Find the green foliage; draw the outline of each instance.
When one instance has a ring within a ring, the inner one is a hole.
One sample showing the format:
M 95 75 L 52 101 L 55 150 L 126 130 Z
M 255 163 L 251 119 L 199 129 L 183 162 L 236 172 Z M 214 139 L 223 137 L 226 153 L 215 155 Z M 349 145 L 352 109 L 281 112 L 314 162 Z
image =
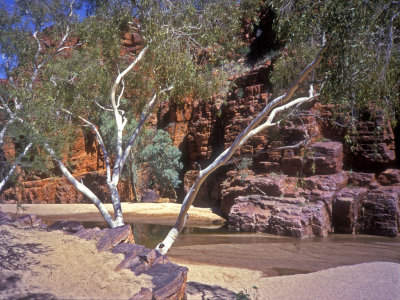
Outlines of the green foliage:
M 272 7 L 277 13 L 278 18 L 274 24 L 280 39 L 284 41 L 286 47 L 276 62 L 272 80 L 279 93 L 289 85 L 299 73 L 313 58 L 321 45 L 323 35 L 325 35 L 328 46 L 319 69 L 312 74 L 307 83 L 314 83 L 315 87 L 320 90 L 322 100 L 337 104 L 337 112 L 347 114 L 356 120 L 359 115 L 359 111 L 365 109 L 382 110 L 386 116 L 393 119 L 399 108 L 398 98 L 400 71 L 399 65 L 400 59 L 399 42 L 400 8 L 398 3 L 388 0 L 316 1 L 306 0 L 295 1 L 287 0 L 273 0 Z
M 9 133 L 9 137 L 29 136 L 39 147 L 46 142 L 60 154 L 68 153 L 69 143 L 75 138 L 76 126 L 83 125 L 79 119 L 63 112 L 64 108 L 76 116 L 80 116 L 102 126 L 103 132 L 113 132 L 111 116 L 106 117 L 99 107 L 110 108 L 110 89 L 117 75 L 133 61 L 135 55 L 122 53 L 121 38 L 128 32 L 136 32 L 142 35 L 149 50 L 136 68 L 125 77 L 123 83 L 128 93 L 121 100 L 121 108 L 128 120 L 135 120 L 152 96 L 163 88 L 173 85 L 174 89 L 167 95 L 161 95 L 161 100 L 179 101 L 182 97 L 191 96 L 206 99 L 217 91 L 224 84 L 225 74 L 221 69 L 226 62 L 228 52 L 244 47 L 238 37 L 240 29 L 240 19 L 245 7 L 254 6 L 257 1 L 247 0 L 240 5 L 233 1 L 135 1 L 121 0 L 99 1 L 45 0 L 21 0 L 11 9 L 4 4 L 0 6 L 0 53 L 5 59 L 0 67 L 10 80 L 10 84 L 2 87 L 5 99 L 16 112 L 13 98 L 21 104 L 17 114 L 24 120 L 12 128 L 16 134 Z M 75 13 L 75 9 L 89 4 L 88 16 L 80 21 Z M 59 46 L 68 46 L 75 43 L 80 45 L 67 50 L 59 51 Z M 125 133 L 131 133 L 136 123 L 126 125 Z M 175 174 L 168 176 L 171 186 L 176 186 Z M 107 136 L 108 148 L 112 148 L 113 137 Z M 67 45 L 61 42 L 68 29 Z M 255 15 L 255 11 L 245 13 L 250 17 Z M 122 91 L 119 87 L 117 95 Z
M 241 159 L 239 163 L 237 165 L 237 169 L 239 173 L 240 177 L 241 180 L 245 180 L 250 174 L 249 169 L 252 165 L 253 163 L 253 159 L 248 157 L 244 157 L 246 158 Z
M 179 174 L 183 166 L 181 162 L 180 163 L 181 154 L 180 150 L 174 146 L 168 133 L 162 130 L 158 130 L 150 142 L 140 153 L 140 158 L 141 162 L 148 166 L 150 170 L 151 176 L 155 184 L 159 186 L 161 194 L 165 195 L 171 192 L 180 185 Z
M 151 182 L 148 183 L 149 186 L 153 185 L 159 188 L 162 195 L 174 194 L 175 189 L 182 183 L 179 179 L 179 173 L 184 165 L 180 162 L 181 154 L 179 149 L 174 146 L 168 133 L 162 130 L 154 130 L 145 129 L 141 133 L 134 145 L 124 170 L 123 176 L 130 177 L 132 183 L 135 187 L 138 182 L 137 178 L 139 170 L 148 170 Z M 101 124 L 100 129 L 108 154 L 114 154 L 115 150 L 117 131 L 115 120 L 110 112 L 104 112 L 101 116 Z M 137 125 L 136 119 L 132 119 L 125 127 L 125 131 L 129 133 L 133 132 Z M 124 134 L 123 144 L 126 144 L 130 138 L 129 134 Z

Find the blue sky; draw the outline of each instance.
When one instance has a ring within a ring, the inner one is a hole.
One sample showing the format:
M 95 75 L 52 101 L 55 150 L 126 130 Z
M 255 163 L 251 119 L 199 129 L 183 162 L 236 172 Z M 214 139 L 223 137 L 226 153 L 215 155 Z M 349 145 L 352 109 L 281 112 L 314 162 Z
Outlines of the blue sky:
M 0 5 L 2 6 L 4 5 L 12 9 L 15 4 L 15 0 L 0 0 Z M 84 18 L 86 14 L 86 10 L 83 8 L 81 10 L 77 11 L 77 14 L 81 17 L 79 18 Z M 6 78 L 6 75 L 2 71 L 0 68 L 0 79 Z M 0 64 L 4 63 L 3 62 L 3 60 L 0 54 Z

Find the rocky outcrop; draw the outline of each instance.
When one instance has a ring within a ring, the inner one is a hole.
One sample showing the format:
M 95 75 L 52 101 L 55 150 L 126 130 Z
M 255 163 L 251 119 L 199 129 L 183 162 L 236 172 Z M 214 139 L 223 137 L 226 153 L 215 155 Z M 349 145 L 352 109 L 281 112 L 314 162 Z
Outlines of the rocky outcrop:
M 361 209 L 357 218 L 357 232 L 363 233 L 387 236 L 395 237 L 399 234 L 400 222 L 400 203 L 399 199 L 400 191 L 400 187 L 396 186 L 397 187 L 382 187 L 368 192 L 364 199 L 362 200 Z
M 219 169 L 206 180 L 199 191 L 195 205 L 219 207 L 224 215 L 230 217 L 230 227 L 235 230 L 265 231 L 294 236 L 324 235 L 332 229 L 336 232 L 359 232 L 394 236 L 399 232 L 398 217 L 398 199 L 395 190 L 400 184 L 400 173 L 395 155 L 395 137 L 390 124 L 377 112 L 365 112 L 353 127 L 350 134 L 342 130 L 347 126 L 345 121 L 342 127 L 332 125 L 335 107 L 315 102 L 303 106 L 299 112 L 283 119 L 279 125 L 252 137 L 234 156 L 254 156 L 251 164 L 243 169 L 232 164 Z M 271 99 L 271 84 L 268 79 L 273 66 L 269 59 L 264 60 L 257 56 L 257 63 L 249 70 L 231 77 L 232 88 L 225 99 L 213 98 L 206 102 L 189 96 L 177 102 L 161 102 L 156 115 L 149 121 L 149 126 L 163 129 L 169 132 L 175 145 L 182 151 L 184 167 L 181 178 L 184 184 L 180 194 L 180 201 L 196 179 L 200 169 L 204 169 L 212 160 L 231 144 L 238 135 L 265 106 Z M 18 200 L 24 203 L 80 203 L 88 201 L 62 178 L 27 178 L 18 186 L 4 191 L 0 201 Z M 81 136 L 70 154 L 71 167 L 76 175 L 107 202 L 109 197 L 104 182 L 104 169 L 99 152 L 93 139 Z M 122 55 L 138 52 L 143 46 L 144 40 L 135 33 L 127 33 L 122 37 L 124 49 Z M 260 26 L 262 36 L 270 45 L 273 37 L 270 27 L 272 16 L 265 11 Z M 252 50 L 261 41 L 247 31 L 251 24 L 244 19 L 243 36 Z M 121 183 L 121 193 L 124 200 L 134 199 L 132 193 Z M 266 198 L 275 197 L 273 206 Z M 259 49 L 267 49 L 263 43 Z M 12 154 L 13 148 L 7 150 Z
M 311 203 L 302 197 L 294 198 L 263 196 L 255 195 L 253 196 L 242 196 L 236 198 L 229 214 L 229 227 L 231 230 L 242 231 L 262 232 L 301 238 L 311 236 L 325 236 L 330 230 L 330 219 L 325 206 L 322 202 Z
M 113 253 L 120 253 L 124 254 L 124 259 L 116 268 L 116 270 L 125 269 L 129 269 L 136 275 L 145 274 L 151 276 L 154 287 L 150 288 L 144 288 L 138 293 L 132 296 L 130 299 L 142 300 L 153 299 L 170 299 L 172 300 L 184 298 L 188 269 L 170 262 L 168 257 L 160 254 L 157 250 L 148 249 L 141 245 L 133 244 L 133 235 L 130 225 L 125 225 L 121 227 L 109 228 L 101 230 L 97 228 L 91 229 L 82 229 L 73 235 L 89 240 L 93 239 L 97 241 L 97 249 L 100 251 L 110 251 Z
M 311 143 L 303 154 L 290 156 L 287 152 L 278 158 L 274 155 L 273 162 L 279 164 L 280 170 L 285 174 L 266 174 L 257 170 L 249 172 L 245 170 L 227 172 L 227 178 L 222 185 L 221 197 L 221 204 L 222 212 L 228 216 L 230 229 L 238 231 L 257 231 L 296 237 L 318 236 L 325 235 L 329 232 L 356 233 L 364 233 L 389 236 L 398 236 L 400 228 L 399 221 L 399 178 L 400 171 L 396 169 L 389 169 L 379 174 L 376 179 L 375 173 L 368 173 L 348 171 L 343 171 L 343 162 L 344 158 L 343 145 L 339 142 L 329 141 Z
M 2 194 L 0 199 L 5 202 L 9 202 L 10 203 L 18 201 L 22 203 L 40 204 L 45 203 L 51 204 L 62 203 L 93 203 L 85 197 L 77 190 L 64 178 L 55 177 L 52 178 L 24 181 L 19 186 L 5 190 Z M 87 186 L 104 202 L 106 203 L 110 202 L 110 193 L 107 187 L 105 175 L 103 171 L 98 172 L 88 172 L 81 175 L 75 175 L 78 181 L 82 181 Z M 122 181 L 119 186 L 120 195 L 122 199 L 132 199 L 132 192 L 129 187 Z
M 361 207 L 362 201 L 366 196 L 368 192 L 368 188 L 346 187 L 335 194 L 333 203 L 332 208 L 332 219 L 333 225 L 335 232 L 342 233 L 355 233 L 356 229 L 356 225 L 358 220 L 358 215 L 360 211 Z

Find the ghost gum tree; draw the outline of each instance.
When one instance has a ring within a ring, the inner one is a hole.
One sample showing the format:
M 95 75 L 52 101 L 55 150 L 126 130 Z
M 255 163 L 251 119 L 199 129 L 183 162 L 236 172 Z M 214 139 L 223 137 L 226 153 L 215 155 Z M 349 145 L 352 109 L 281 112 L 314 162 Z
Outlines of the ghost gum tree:
M 316 98 L 333 104 L 338 115 L 344 115 L 348 122 L 348 130 L 353 129 L 360 113 L 366 109 L 380 112 L 394 123 L 399 116 L 400 66 L 399 31 L 400 1 L 377 0 L 351 1 L 274 0 L 265 2 L 276 14 L 275 29 L 280 40 L 284 45 L 274 63 L 274 69 L 271 79 L 276 97 L 271 101 L 266 106 L 240 134 L 228 149 L 219 155 L 209 166 L 202 170 L 183 201 L 182 207 L 176 223 L 167 236 L 156 248 L 165 255 L 184 227 L 188 210 L 205 179 L 218 168 L 227 163 L 238 148 L 255 134 L 279 123 L 284 116 L 282 112 Z
M 8 84 L 1 86 L 2 109 L 6 116 L 2 133 L 9 138 L 20 136 L 27 138 L 35 157 L 44 159 L 43 164 L 48 173 L 56 165 L 58 174 L 62 175 L 78 190 L 94 203 L 110 227 L 120 226 L 124 224 L 118 185 L 126 162 L 144 125 L 159 102 L 171 99 L 177 101 L 186 96 L 205 98 L 216 93 L 223 83 L 223 73 L 218 71 L 226 60 L 227 53 L 234 51 L 242 45 L 238 37 L 240 29 L 240 18 L 243 14 L 243 5 L 252 5 L 252 1 L 244 1 L 240 6 L 233 1 L 128 1 L 20 0 L 13 7 L 1 6 L 1 53 L 3 57 L 2 71 L 7 75 Z M 105 184 L 109 189 L 114 210 L 114 217 L 107 211 L 100 197 L 73 176 L 68 160 L 68 147 L 76 134 L 78 126 L 95 136 L 103 157 L 106 175 Z M 107 151 L 101 132 L 101 116 L 107 113 L 114 117 L 116 142 L 112 154 Z M 121 38 L 125 32 L 136 32 L 144 39 L 143 47 L 133 54 L 121 49 Z M 75 11 L 88 4 L 88 15 L 80 20 Z M 137 120 L 137 127 L 128 133 L 126 125 L 132 118 Z M 17 126 L 11 131 L 10 123 Z M 204 57 L 199 56 L 200 52 L 207 53 Z
M 74 13 L 79 4 L 72 1 L 19 1 L 12 15 L 2 10 L 2 52 L 11 60 L 7 72 L 12 87 L 3 88 L 3 99 L 9 109 L 8 120 L 15 119 L 20 131 L 34 144 L 42 156 L 45 149 L 66 178 L 95 204 L 111 227 L 122 225 L 123 219 L 117 187 L 125 162 L 141 129 L 159 100 L 177 101 L 186 94 L 204 99 L 218 91 L 224 81 L 223 72 L 220 68 L 226 61 L 226 54 L 242 46 L 238 37 L 241 15 L 255 19 L 258 1 L 240 1 L 240 6 L 234 1 L 88 1 L 91 14 L 79 23 Z M 213 162 L 203 170 L 186 196 L 176 223 L 166 238 L 156 249 L 166 254 L 185 225 L 188 209 L 195 199 L 197 192 L 208 175 L 230 160 L 235 151 L 253 135 L 279 123 L 284 111 L 316 98 L 336 103 L 338 108 L 350 113 L 351 120 L 355 120 L 357 112 L 362 107 L 382 108 L 388 117 L 395 116 L 398 111 L 397 104 L 399 61 L 398 41 L 399 1 L 310 1 L 310 0 L 264 1 L 276 14 L 276 30 L 285 46 L 276 59 L 272 79 L 276 96 L 224 152 Z M 75 131 L 70 129 L 82 125 L 94 133 L 102 150 L 106 165 L 107 180 L 105 184 L 109 187 L 114 208 L 114 219 L 106 210 L 98 197 L 73 177 L 65 163 L 60 159 Z M 110 156 L 104 146 L 99 129 L 101 113 L 110 112 L 115 118 L 117 139 L 114 156 Z M 120 42 L 121 34 L 129 30 L 139 32 L 145 40 L 145 46 L 137 56 L 121 55 Z M 50 25 L 54 26 L 49 32 L 55 42 L 43 51 L 44 37 L 43 30 Z M 132 132 L 123 131 L 128 119 L 139 118 L 138 127 Z M 197 54 L 206 49 L 203 63 Z M 128 142 L 124 142 L 123 134 L 128 134 Z M 58 10 L 41 8 L 58 6 Z M 14 18 L 25 21 L 11 23 Z M 7 27 L 3 23 L 15 24 Z

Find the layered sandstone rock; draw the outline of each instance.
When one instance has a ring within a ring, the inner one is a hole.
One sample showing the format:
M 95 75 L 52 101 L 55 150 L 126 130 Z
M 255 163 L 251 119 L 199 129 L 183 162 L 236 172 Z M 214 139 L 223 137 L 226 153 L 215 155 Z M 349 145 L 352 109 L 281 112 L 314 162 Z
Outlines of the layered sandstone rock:
M 53 177 L 53 178 L 42 179 L 22 182 L 19 186 L 10 188 L 5 190 L 0 197 L 2 201 L 10 203 L 17 202 L 35 204 L 47 203 L 51 204 L 62 203 L 93 203 L 84 196 L 64 178 Z M 98 172 L 88 172 L 81 175 L 76 175 L 76 179 L 83 182 L 87 186 L 104 202 L 110 202 L 110 193 L 107 187 L 104 171 Z M 133 196 L 130 187 L 122 181 L 119 185 L 120 195 L 122 199 L 132 199 Z
M 400 222 L 400 203 L 399 199 L 400 193 L 400 186 L 394 187 L 382 187 L 368 192 L 362 202 L 361 210 L 357 219 L 357 231 L 363 233 L 372 234 L 395 237 L 399 234 Z
M 22 173 L 18 184 L 5 190 L 0 196 L 0 202 L 16 202 L 37 204 L 44 203 L 93 203 L 87 199 L 78 191 L 63 177 L 40 178 L 39 176 L 26 175 Z M 64 159 L 73 170 L 73 174 L 79 182 L 80 180 L 86 185 L 104 202 L 110 202 L 110 194 L 107 188 L 104 167 L 104 163 L 99 149 L 92 136 L 85 136 L 81 133 L 77 138 L 69 151 L 65 155 Z M 129 200 L 134 197 L 129 185 L 122 180 L 119 186 L 121 198 Z M 54 167 L 56 173 L 58 169 Z
M 262 232 L 301 238 L 311 236 L 323 236 L 327 234 L 330 229 L 330 220 L 324 204 L 320 202 L 316 203 L 309 203 L 304 197 L 293 198 L 265 196 L 253 195 L 255 196 L 242 196 L 236 198 L 229 214 L 229 227 L 231 230 L 242 231 Z

